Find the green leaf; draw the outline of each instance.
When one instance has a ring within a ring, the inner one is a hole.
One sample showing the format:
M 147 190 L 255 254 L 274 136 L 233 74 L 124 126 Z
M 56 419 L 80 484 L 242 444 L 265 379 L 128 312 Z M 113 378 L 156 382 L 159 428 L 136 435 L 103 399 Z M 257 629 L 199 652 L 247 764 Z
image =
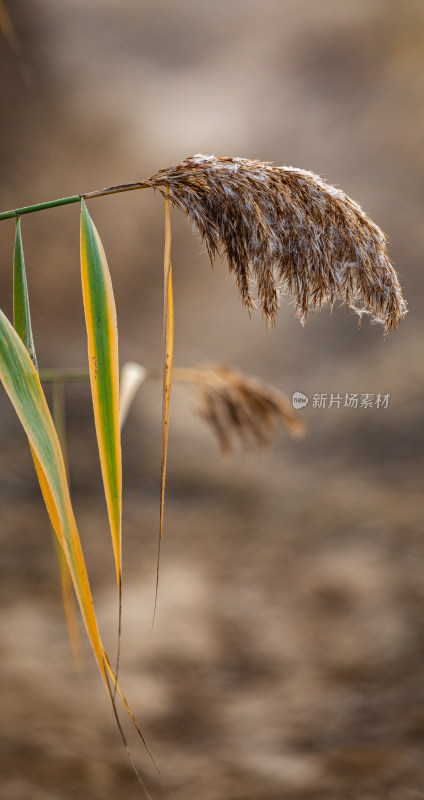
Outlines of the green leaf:
M 119 416 L 119 374 L 116 311 L 111 280 L 104 250 L 97 231 L 89 214 L 83 198 L 81 204 L 81 269 L 84 307 L 88 340 L 89 367 L 96 431 L 105 493 L 114 552 L 118 589 L 121 590 L 121 505 L 122 483 L 121 446 Z
M 54 530 L 65 555 L 89 638 L 102 676 L 110 693 L 106 668 L 103 655 L 103 648 L 100 638 L 81 546 L 70 498 L 63 457 L 57 435 L 37 373 L 25 347 L 17 333 L 4 314 L 0 310 L 0 377 L 28 437 L 41 488 Z
M 21 231 L 21 223 L 20 218 L 17 218 L 16 225 L 13 270 L 13 306 L 14 326 L 18 334 L 22 340 L 36 369 L 38 369 L 31 324 L 28 291 L 24 258 Z
M 100 638 L 88 577 L 70 498 L 64 461 L 56 431 L 37 373 L 19 336 L 2 311 L 0 311 L 0 378 L 28 437 L 41 489 L 53 527 L 65 556 L 92 648 L 112 704 L 120 733 L 135 772 L 143 786 L 142 780 L 132 759 L 115 707 L 115 697 L 111 690 L 110 680 L 121 700 L 157 771 L 161 774 L 119 685 Z

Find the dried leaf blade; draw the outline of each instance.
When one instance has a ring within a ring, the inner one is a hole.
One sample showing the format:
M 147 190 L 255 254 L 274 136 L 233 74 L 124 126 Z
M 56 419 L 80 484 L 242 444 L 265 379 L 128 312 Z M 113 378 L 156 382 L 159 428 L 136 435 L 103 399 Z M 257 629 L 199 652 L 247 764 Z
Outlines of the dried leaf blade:
M 165 209 L 165 235 L 164 258 L 164 309 L 163 332 L 163 369 L 162 392 L 162 444 L 161 467 L 160 498 L 160 514 L 155 595 L 153 622 L 155 618 L 158 594 L 161 544 L 163 532 L 164 508 L 166 476 L 170 405 L 174 340 L 174 317 L 171 251 L 171 232 L 169 200 L 166 196 Z

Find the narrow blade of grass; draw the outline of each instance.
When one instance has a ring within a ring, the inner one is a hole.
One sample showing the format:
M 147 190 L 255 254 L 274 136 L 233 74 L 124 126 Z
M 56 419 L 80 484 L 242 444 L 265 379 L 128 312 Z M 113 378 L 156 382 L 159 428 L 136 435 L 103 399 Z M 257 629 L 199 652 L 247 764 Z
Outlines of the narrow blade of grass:
M 16 222 L 13 267 L 13 309 L 14 327 L 23 342 L 36 369 L 38 369 L 33 337 L 31 322 L 28 291 L 21 231 L 21 222 L 19 217 Z
M 119 417 L 119 383 L 118 340 L 115 303 L 110 275 L 102 243 L 89 214 L 83 198 L 81 204 L 81 269 L 84 307 L 87 331 L 90 377 L 96 431 L 105 493 L 114 552 L 117 581 L 119 594 L 121 590 L 121 504 L 122 484 L 121 447 Z
M 134 362 L 126 362 L 121 370 L 120 383 L 120 426 L 122 430 L 127 418 L 130 408 L 139 388 L 146 378 L 147 374 L 146 368 L 141 365 Z
M 153 619 L 153 624 L 155 618 L 158 594 L 161 544 L 163 531 L 164 505 L 166 477 L 169 420 L 174 340 L 174 319 L 171 252 L 171 232 L 169 200 L 167 195 L 165 203 L 165 235 L 164 258 L 164 312 L 163 335 L 163 377 L 162 400 L 162 445 L 161 468 L 159 537 L 158 544 L 155 597 Z M 166 194 L 170 192 L 167 187 Z
M 161 778 L 171 797 L 174 797 L 159 767 L 139 726 L 123 693 L 121 688 L 117 682 L 116 678 L 106 652 L 103 649 L 104 662 L 109 674 L 112 683 L 137 733 L 143 744 L 148 755 L 158 774 Z M 140 777 L 132 759 L 131 754 L 124 740 L 128 754 L 131 760 L 134 769 L 145 791 L 146 791 L 144 784 Z
M 0 310 L 0 377 L 28 437 L 40 485 L 55 533 L 64 552 L 92 648 L 103 678 L 109 691 L 108 678 L 103 658 L 103 653 L 82 551 L 71 503 L 62 453 L 56 432 L 37 373 L 25 347 L 17 333 L 4 314 Z

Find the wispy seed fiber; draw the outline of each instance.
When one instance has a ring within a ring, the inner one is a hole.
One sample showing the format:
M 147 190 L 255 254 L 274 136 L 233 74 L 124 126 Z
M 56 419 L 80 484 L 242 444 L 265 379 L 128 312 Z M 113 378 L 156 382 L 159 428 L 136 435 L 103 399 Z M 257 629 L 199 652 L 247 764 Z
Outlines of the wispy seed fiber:
M 384 324 L 385 333 L 395 327 L 407 311 L 396 272 L 387 254 L 385 235 L 354 201 L 341 190 L 330 185 L 313 173 L 290 167 L 278 167 L 256 160 L 198 154 L 155 174 L 145 183 L 164 192 L 167 187 L 171 202 L 187 214 L 194 228 L 204 241 L 211 260 L 220 255 L 227 256 L 230 271 L 234 273 L 242 300 L 249 311 L 253 309 L 255 295 L 267 321 L 273 323 L 279 308 L 280 294 L 293 297 L 297 317 L 304 324 L 310 310 L 319 311 L 325 302 L 332 307 L 340 300 L 359 314 L 371 314 L 375 320 Z

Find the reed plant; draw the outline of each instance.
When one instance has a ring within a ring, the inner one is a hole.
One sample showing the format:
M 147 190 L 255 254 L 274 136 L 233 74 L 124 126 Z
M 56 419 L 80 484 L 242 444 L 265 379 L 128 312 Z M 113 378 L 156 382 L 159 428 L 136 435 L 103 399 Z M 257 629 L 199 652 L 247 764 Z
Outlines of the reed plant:
M 13 325 L 0 310 L 0 376 L 28 438 L 40 486 L 57 540 L 64 604 L 74 653 L 77 658 L 79 649 L 73 605 L 74 590 L 94 655 L 130 758 L 117 710 L 118 697 L 147 748 L 145 740 L 124 695 L 118 678 L 120 645 L 122 572 L 122 481 L 121 432 L 135 395 L 146 379 L 162 379 L 162 450 L 155 610 L 158 590 L 160 545 L 162 540 L 171 388 L 173 379 L 189 384 L 198 395 L 199 413 L 215 433 L 224 453 L 238 440 L 249 447 L 269 441 L 280 422 L 295 436 L 303 433 L 304 425 L 287 398 L 268 383 L 227 366 L 216 364 L 173 368 L 174 326 L 171 251 L 170 204 L 183 211 L 204 242 L 212 262 L 220 255 L 226 258 L 242 302 L 250 314 L 258 306 L 268 324 L 274 324 L 283 297 L 289 298 L 302 325 L 310 312 L 341 302 L 361 317 L 365 314 L 383 325 L 385 334 L 395 329 L 407 310 L 396 272 L 388 256 L 385 236 L 354 200 L 310 172 L 242 158 L 223 158 L 199 153 L 144 180 L 0 213 L 0 220 L 16 218 L 13 270 Z M 87 208 L 96 197 L 139 189 L 157 189 L 165 198 L 163 368 L 161 377 L 137 363 L 119 365 L 116 311 L 111 277 L 101 240 Z M 22 216 L 73 202 L 81 205 L 80 247 L 82 288 L 88 347 L 88 366 L 72 370 L 38 368 L 33 336 L 22 239 Z M 113 667 L 101 639 L 78 530 L 73 511 L 67 474 L 63 389 L 67 381 L 90 380 L 96 433 L 115 564 L 119 615 L 117 658 Z M 53 383 L 53 410 L 49 410 L 43 389 L 43 384 Z

